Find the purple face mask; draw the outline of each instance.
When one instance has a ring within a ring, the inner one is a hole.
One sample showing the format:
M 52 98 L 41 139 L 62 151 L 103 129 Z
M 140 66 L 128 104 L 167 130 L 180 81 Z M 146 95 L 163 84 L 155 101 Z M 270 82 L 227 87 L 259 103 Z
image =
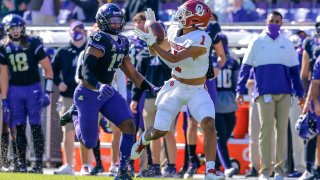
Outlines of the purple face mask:
M 83 33 L 78 31 L 74 31 L 71 35 L 73 40 L 75 41 L 79 41 L 83 39 L 84 38 L 84 34 Z
M 269 36 L 270 37 L 274 40 L 275 39 L 279 36 L 280 25 L 276 24 L 270 24 L 267 26 L 268 30 L 267 33 Z

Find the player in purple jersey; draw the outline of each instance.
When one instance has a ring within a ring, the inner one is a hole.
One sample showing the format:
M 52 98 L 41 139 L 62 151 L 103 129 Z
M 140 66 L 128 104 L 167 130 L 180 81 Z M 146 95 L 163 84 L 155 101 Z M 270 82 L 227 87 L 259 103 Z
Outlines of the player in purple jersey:
M 90 149 L 96 147 L 98 136 L 98 113 L 100 112 L 118 127 L 122 132 L 122 136 L 120 146 L 120 165 L 118 173 L 114 179 L 132 179 L 128 172 L 127 166 L 130 156 L 130 151 L 135 139 L 135 126 L 132 118 L 132 114 L 124 98 L 116 90 L 112 88 L 111 83 L 116 69 L 120 68 L 134 84 L 144 90 L 148 90 L 154 92 L 157 88 L 143 78 L 135 69 L 128 54 L 129 50 L 129 44 L 128 39 L 120 34 L 123 30 L 125 23 L 124 15 L 119 7 L 112 3 L 107 3 L 100 7 L 96 15 L 96 21 L 100 30 L 90 34 L 85 51 L 81 73 L 82 77 L 80 84 L 76 89 L 74 95 L 74 102 L 78 110 L 78 117 L 73 119 L 77 138 L 81 143 L 82 149 Z
M 10 116 L 10 122 L 9 126 L 16 127 L 16 143 L 19 163 L 18 172 L 26 172 L 26 153 L 27 141 L 25 131 L 26 129 L 27 117 L 31 127 L 35 152 L 36 162 L 32 170 L 28 172 L 35 173 L 42 173 L 42 157 L 44 150 L 44 138 L 41 127 L 41 118 L 42 108 L 48 106 L 50 103 L 50 93 L 52 92 L 53 74 L 50 61 L 44 50 L 43 45 L 40 38 L 27 36 L 25 32 L 26 26 L 24 20 L 18 15 L 10 14 L 4 17 L 3 21 L 7 35 L 7 39 L 0 48 L 1 80 L 1 88 L 4 116 L 4 120 Z M 40 82 L 40 75 L 38 65 L 39 63 L 45 71 L 46 85 L 44 94 Z

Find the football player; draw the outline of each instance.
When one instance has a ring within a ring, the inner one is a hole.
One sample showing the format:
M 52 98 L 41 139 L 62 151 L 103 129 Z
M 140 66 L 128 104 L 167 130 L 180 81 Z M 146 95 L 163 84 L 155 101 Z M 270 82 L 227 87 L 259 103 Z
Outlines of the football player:
M 120 68 L 134 84 L 144 90 L 155 92 L 157 88 L 143 78 L 135 69 L 128 54 L 129 50 L 129 43 L 127 38 L 120 34 L 123 30 L 125 23 L 124 14 L 118 6 L 112 3 L 107 3 L 100 7 L 96 15 L 96 21 L 100 30 L 90 34 L 85 50 L 84 59 L 81 74 L 83 79 L 80 80 L 80 84 L 76 89 L 74 95 L 74 103 L 78 110 L 78 118 L 73 118 L 77 138 L 81 142 L 81 146 L 85 149 L 90 149 L 96 147 L 98 136 L 98 114 L 99 112 L 116 125 L 122 132 L 122 136 L 120 146 L 120 165 L 118 173 L 114 179 L 132 179 L 128 172 L 127 166 L 130 156 L 130 150 L 134 142 L 135 136 L 135 126 L 132 118 L 132 114 L 125 100 L 111 85 L 116 69 Z
M 50 61 L 44 50 L 40 37 L 33 37 L 26 35 L 26 26 L 25 22 L 19 15 L 10 14 L 4 17 L 3 22 L 8 37 L 4 43 L 0 48 L 1 87 L 4 117 L 10 116 L 10 126 L 16 126 L 16 141 L 19 163 L 18 172 L 27 172 L 26 161 L 26 153 L 27 141 L 25 131 L 26 129 L 27 117 L 32 131 L 36 161 L 34 168 L 29 172 L 34 173 L 42 173 L 42 157 L 44 150 L 44 138 L 41 126 L 41 120 L 42 108 L 48 106 L 50 103 L 50 93 L 52 92 L 53 74 Z M 46 79 L 45 92 L 43 90 L 40 83 L 40 75 L 38 65 L 39 63 L 44 70 Z
M 313 71 L 315 62 L 317 58 L 320 54 L 320 43 L 319 39 L 320 31 L 320 19 L 318 18 L 315 23 L 315 27 L 316 33 L 313 37 L 309 37 L 304 40 L 303 43 L 303 50 L 300 75 L 303 82 L 305 92 L 307 90 L 310 82 L 310 78 Z M 317 142 L 317 138 L 316 137 L 306 142 L 305 147 L 305 153 L 306 169 L 300 178 L 303 179 L 307 179 L 313 176 L 312 172 L 312 168 L 314 164 L 315 160 L 316 146 Z M 320 169 L 319 167 L 319 171 L 320 173 Z
M 203 29 L 207 28 L 208 23 L 211 19 L 212 13 L 209 7 L 201 1 L 189 0 L 179 7 L 175 16 L 179 23 L 178 26 L 173 25 L 169 27 L 167 39 L 157 46 L 156 38 L 149 26 L 149 32 L 145 33 L 139 30 L 134 31 L 140 38 L 146 41 L 152 53 L 158 55 L 163 62 L 172 67 L 172 78 L 165 83 L 158 94 L 156 102 L 157 107 L 157 111 L 155 119 L 154 126 L 143 133 L 139 141 L 134 144 L 131 151 L 131 158 L 135 159 L 139 157 L 147 144 L 154 140 L 164 136 L 168 131 L 175 118 L 183 105 L 187 105 L 192 116 L 200 123 L 204 133 L 204 147 L 206 159 L 206 174 L 205 179 L 224 179 L 224 177 L 214 169 L 216 152 L 216 136 L 214 119 L 215 115 L 214 104 L 204 86 L 206 79 L 206 75 L 209 65 L 209 52 L 212 41 L 209 35 Z M 217 61 L 216 72 L 224 66 L 221 61 Z M 149 9 L 148 18 L 155 20 L 153 11 Z M 219 75 L 216 73 L 215 76 Z

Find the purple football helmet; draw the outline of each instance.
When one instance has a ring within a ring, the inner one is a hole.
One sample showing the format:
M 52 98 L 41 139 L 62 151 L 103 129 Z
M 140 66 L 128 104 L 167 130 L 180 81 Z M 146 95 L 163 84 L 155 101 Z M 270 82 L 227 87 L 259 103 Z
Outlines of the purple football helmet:
M 316 123 L 317 125 L 317 122 L 315 114 L 309 112 L 306 114 L 301 115 L 296 123 L 295 128 L 296 131 L 300 137 L 306 140 L 309 140 L 315 137 L 317 134 L 318 133 Z

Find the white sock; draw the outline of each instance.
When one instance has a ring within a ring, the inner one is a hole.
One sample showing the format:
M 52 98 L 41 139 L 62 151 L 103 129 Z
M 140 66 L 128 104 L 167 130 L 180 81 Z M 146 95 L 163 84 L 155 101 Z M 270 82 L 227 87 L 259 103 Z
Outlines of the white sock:
M 141 136 L 142 143 L 143 145 L 147 145 L 151 142 L 146 140 L 145 139 L 145 135 L 146 131 L 145 130 Z
M 206 173 L 209 171 L 207 170 L 214 169 L 215 163 L 214 161 L 207 161 L 206 164 Z

